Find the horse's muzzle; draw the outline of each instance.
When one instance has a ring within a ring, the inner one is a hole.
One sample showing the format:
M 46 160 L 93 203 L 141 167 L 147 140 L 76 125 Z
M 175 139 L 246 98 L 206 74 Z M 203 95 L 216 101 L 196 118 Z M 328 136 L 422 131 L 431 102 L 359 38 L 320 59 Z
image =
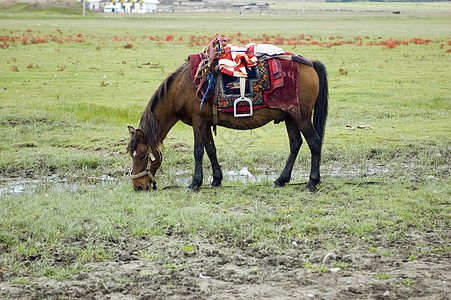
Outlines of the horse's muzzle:
M 134 187 L 134 191 L 138 192 L 143 191 L 149 191 L 150 189 L 150 185 L 147 185 L 144 189 L 142 186 L 138 185 Z

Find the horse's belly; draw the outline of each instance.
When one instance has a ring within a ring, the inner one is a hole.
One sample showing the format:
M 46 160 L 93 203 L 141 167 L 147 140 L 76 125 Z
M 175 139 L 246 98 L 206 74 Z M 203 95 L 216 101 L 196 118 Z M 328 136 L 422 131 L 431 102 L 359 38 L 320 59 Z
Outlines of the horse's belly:
M 221 126 L 233 129 L 241 130 L 245 130 L 254 129 L 263 126 L 269 122 L 274 121 L 277 123 L 284 121 L 287 116 L 287 114 L 281 110 L 278 109 L 262 108 L 253 111 L 253 116 L 249 117 L 234 117 L 233 112 L 229 113 L 219 112 L 218 117 L 218 125 Z

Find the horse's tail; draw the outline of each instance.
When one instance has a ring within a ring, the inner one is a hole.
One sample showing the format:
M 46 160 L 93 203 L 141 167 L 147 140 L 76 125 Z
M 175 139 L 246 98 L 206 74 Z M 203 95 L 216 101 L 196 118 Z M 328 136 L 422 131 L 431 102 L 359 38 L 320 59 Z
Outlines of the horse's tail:
M 327 72 L 325 66 L 321 62 L 317 61 L 313 61 L 313 66 L 318 75 L 319 79 L 319 93 L 314 107 L 313 124 L 315 130 L 320 138 L 322 143 L 324 135 L 325 128 L 328 111 L 328 87 Z

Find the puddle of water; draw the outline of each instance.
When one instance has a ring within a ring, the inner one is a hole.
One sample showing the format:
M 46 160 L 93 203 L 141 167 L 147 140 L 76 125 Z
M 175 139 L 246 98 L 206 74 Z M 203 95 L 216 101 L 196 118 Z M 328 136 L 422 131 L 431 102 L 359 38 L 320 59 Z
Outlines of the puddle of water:
M 44 187 L 59 190 L 68 190 L 72 192 L 78 191 L 82 187 L 84 188 L 89 187 L 94 188 L 123 180 L 109 176 L 82 178 L 66 179 L 53 175 L 48 177 L 36 179 L 24 178 L 6 178 L 0 177 L 0 195 L 14 194 L 33 193 L 36 189 Z M 223 185 L 238 183 L 244 184 L 272 184 L 280 174 L 274 171 L 259 170 L 252 172 L 245 168 L 240 170 L 224 171 Z M 357 166 L 346 167 L 336 166 L 327 166 L 323 168 L 321 174 L 323 178 L 353 178 L 365 176 L 371 176 L 384 175 L 389 172 L 389 166 L 376 166 L 372 165 L 367 167 Z M 181 186 L 187 186 L 191 183 L 192 177 L 192 170 L 180 170 L 170 178 L 161 178 L 158 181 L 159 188 L 173 184 Z M 291 182 L 303 181 L 308 181 L 309 174 L 309 170 L 301 170 L 296 172 L 293 172 Z M 211 176 L 205 180 L 204 184 L 210 183 L 213 179 Z
M 223 184 L 230 183 L 240 183 L 244 184 L 261 183 L 271 183 L 277 179 L 279 175 L 274 172 L 251 173 L 246 167 L 238 171 L 223 171 Z M 170 178 L 166 178 L 165 183 L 171 182 L 171 181 L 177 185 L 187 186 L 191 183 L 193 174 L 191 170 L 183 170 L 177 172 L 174 176 Z M 212 175 L 204 180 L 204 183 L 210 182 L 213 180 Z
M 345 166 L 347 167 L 336 166 L 324 167 L 321 171 L 321 176 L 326 177 L 351 178 L 366 176 L 372 176 L 381 175 L 385 174 L 389 172 L 389 166 L 370 165 L 365 167 L 359 166 Z
M 86 186 L 94 188 L 99 185 L 106 185 L 107 183 L 117 181 L 117 179 L 109 176 L 103 176 L 99 178 L 92 177 L 83 179 L 67 179 L 58 177 L 54 175 L 44 178 L 35 179 L 25 178 L 0 178 L 0 195 L 13 194 L 33 193 L 37 189 L 43 187 L 53 188 L 57 190 L 68 190 L 75 193 L 81 186 L 86 187 Z
M 321 173 L 322 178 L 328 177 L 337 178 L 353 178 L 365 176 L 373 176 L 385 174 L 389 172 L 388 166 L 376 166 L 372 165 L 365 168 L 358 166 L 348 167 L 335 166 L 322 168 Z M 267 172 L 260 170 L 254 173 L 249 172 L 247 169 L 243 168 L 244 169 L 233 171 L 223 171 L 223 184 L 231 183 L 254 184 L 258 183 L 263 184 L 271 184 L 281 175 L 274 171 Z M 187 186 L 191 183 L 192 177 L 192 170 L 184 170 L 176 173 L 174 177 L 165 181 L 173 181 L 177 185 Z M 307 182 L 309 178 L 309 170 L 301 170 L 297 171 L 293 171 L 291 181 L 292 182 L 300 181 Z M 210 182 L 214 179 L 210 177 L 204 182 Z

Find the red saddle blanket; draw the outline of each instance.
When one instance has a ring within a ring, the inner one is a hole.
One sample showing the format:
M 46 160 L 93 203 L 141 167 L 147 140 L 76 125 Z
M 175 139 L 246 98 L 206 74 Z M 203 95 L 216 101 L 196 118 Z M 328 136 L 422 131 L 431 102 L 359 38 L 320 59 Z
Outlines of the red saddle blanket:
M 261 61 L 249 70 L 246 82 L 246 91 L 245 96 L 253 101 L 253 110 L 265 107 L 280 109 L 288 113 L 296 119 L 300 119 L 300 115 L 298 93 L 298 62 L 311 65 L 311 62 L 300 56 L 294 56 L 293 60 L 280 59 L 274 58 Z M 233 104 L 234 100 L 240 97 L 239 77 L 234 77 L 223 73 L 221 82 L 217 82 L 217 75 L 215 74 L 210 80 L 205 82 L 201 91 L 203 95 L 207 89 L 208 84 L 210 84 L 205 100 L 212 102 L 216 85 L 219 84 L 218 91 L 218 110 L 222 112 L 233 112 Z M 203 53 L 188 56 L 191 66 L 191 77 L 194 85 L 197 89 L 201 80 L 195 77 L 199 63 L 203 57 Z M 237 107 L 237 111 L 248 111 L 249 107 L 246 102 L 241 102 L 242 105 Z

